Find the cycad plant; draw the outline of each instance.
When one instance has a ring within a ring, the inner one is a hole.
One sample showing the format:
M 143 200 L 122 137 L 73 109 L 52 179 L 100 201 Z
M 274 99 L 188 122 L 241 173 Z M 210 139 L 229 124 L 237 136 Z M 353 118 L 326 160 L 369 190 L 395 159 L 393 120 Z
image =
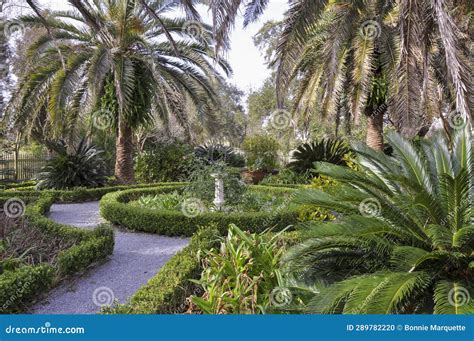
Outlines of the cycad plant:
M 133 161 L 133 131 L 157 118 L 167 124 L 172 117 L 188 131 L 189 125 L 186 114 L 186 102 L 190 101 L 205 112 L 215 100 L 214 83 L 219 80 L 218 70 L 231 71 L 223 59 L 214 62 L 210 27 L 177 15 L 172 18 L 167 14 L 179 10 L 180 4 L 176 1 L 159 0 L 148 5 L 140 0 L 90 1 L 70 0 L 73 9 L 69 11 L 41 11 L 35 6 L 37 15 L 21 17 L 17 19 L 23 26 L 44 30 L 28 49 L 25 71 L 19 82 L 19 88 L 10 107 L 17 127 L 33 129 L 45 126 L 49 132 L 57 136 L 64 136 L 90 113 L 97 128 L 110 130 L 117 135 L 115 173 L 120 183 L 134 182 Z
M 106 183 L 107 177 L 107 168 L 102 156 L 102 151 L 96 149 L 95 146 L 87 144 L 85 139 L 75 146 L 73 151 L 69 151 L 64 144 L 59 144 L 54 147 L 57 155 L 47 162 L 46 166 L 41 169 L 40 173 L 36 177 L 38 189 L 69 189 L 75 187 L 97 187 L 102 186 Z
M 350 148 L 343 140 L 323 139 L 323 140 L 302 144 L 292 153 L 292 160 L 287 166 L 299 173 L 304 173 L 312 169 L 314 162 L 327 162 L 338 165 L 345 165 L 346 163 L 344 159 L 345 155 L 350 152 Z
M 206 144 L 196 147 L 194 152 L 197 158 L 203 160 L 206 164 L 211 165 L 220 162 L 224 162 L 232 167 L 242 167 L 245 165 L 245 161 L 243 157 L 235 152 L 235 151 L 232 147 L 220 144 Z
M 285 257 L 285 264 L 297 278 L 315 283 L 323 283 L 320 293 L 314 295 L 305 308 L 312 312 L 360 314 L 421 313 L 452 314 L 474 313 L 474 161 L 474 152 L 471 132 L 467 128 L 456 132 L 452 139 L 440 134 L 430 140 L 423 140 L 416 145 L 394 133 L 388 135 L 388 139 L 394 150 L 393 158 L 360 145 L 354 147 L 358 155 L 358 171 L 325 163 L 317 165 L 317 171 L 336 180 L 340 185 L 330 193 L 314 190 L 301 193 L 299 200 L 307 204 L 311 204 L 338 211 L 343 214 L 336 221 L 322 224 L 313 222 L 306 224 L 307 240 L 291 250 Z

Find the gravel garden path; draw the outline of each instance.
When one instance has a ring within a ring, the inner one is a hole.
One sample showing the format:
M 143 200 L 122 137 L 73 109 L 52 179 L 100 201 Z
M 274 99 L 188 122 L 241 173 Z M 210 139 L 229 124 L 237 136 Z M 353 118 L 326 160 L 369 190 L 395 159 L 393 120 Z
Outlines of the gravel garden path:
M 115 229 L 115 248 L 113 253 L 107 261 L 90 269 L 80 277 L 65 282 L 48 293 L 47 297 L 33 306 L 29 312 L 35 314 L 93 314 L 98 312 L 102 304 L 109 304 L 115 300 L 121 303 L 126 302 L 128 298 L 157 273 L 160 268 L 177 252 L 188 244 L 188 239 L 164 237 L 151 234 L 129 232 Z M 56 204 L 51 207 L 49 217 L 56 222 L 71 225 L 80 228 L 93 228 L 101 222 L 98 201 L 78 204 Z

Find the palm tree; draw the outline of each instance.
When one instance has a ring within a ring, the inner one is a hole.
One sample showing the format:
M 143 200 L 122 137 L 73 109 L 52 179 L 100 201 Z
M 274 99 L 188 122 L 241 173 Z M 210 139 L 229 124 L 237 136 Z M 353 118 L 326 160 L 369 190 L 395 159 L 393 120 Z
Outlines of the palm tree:
M 64 136 L 86 116 L 92 113 L 95 120 L 99 109 L 99 121 L 108 123 L 117 132 L 115 175 L 120 183 L 130 183 L 134 181 L 133 159 L 133 131 L 140 126 L 148 124 L 156 117 L 167 123 L 172 115 L 183 127 L 188 128 L 185 103 L 189 99 L 196 107 L 207 108 L 213 104 L 216 97 L 214 86 L 220 79 L 218 66 L 228 74 L 231 68 L 221 59 L 215 63 L 211 40 L 210 26 L 193 22 L 201 32 L 197 36 L 193 31 L 184 29 L 188 22 L 186 18 L 171 18 L 165 14 L 176 10 L 179 5 L 176 1 L 159 0 L 143 8 L 142 1 L 124 0 L 92 2 L 77 0 L 70 0 L 74 10 L 45 12 L 32 16 L 24 16 L 17 19 L 27 27 L 47 27 L 47 32 L 38 37 L 29 49 L 26 72 L 20 81 L 18 91 L 8 110 L 15 113 L 16 126 L 22 129 L 26 125 L 35 131 L 39 121 L 55 136 Z
M 279 43 L 278 54 L 275 64 L 278 68 L 277 91 L 281 107 L 287 86 L 296 77 L 301 83 L 297 104 L 294 110 L 303 111 L 320 108 L 323 115 L 340 113 L 340 101 L 349 94 L 351 118 L 357 123 L 362 113 L 368 118 L 367 144 L 376 149 L 381 149 L 383 145 L 383 116 L 388 111 L 398 131 L 412 137 L 423 124 L 427 116 L 439 116 L 455 110 L 466 120 L 473 119 L 473 102 L 469 95 L 474 89 L 472 71 L 469 65 L 470 38 L 473 33 L 469 22 L 471 6 L 468 0 L 441 1 L 385 0 L 357 1 L 337 0 L 297 0 L 291 2 L 284 23 L 285 27 Z M 217 49 L 228 47 L 229 35 L 241 7 L 245 7 L 245 25 L 256 20 L 269 4 L 269 0 L 211 0 L 210 5 L 213 15 Z
M 329 192 L 310 190 L 301 193 L 298 200 L 307 204 L 316 205 L 344 213 L 342 217 L 331 223 L 308 223 L 304 226 L 307 230 L 308 239 L 291 250 L 284 258 L 284 263 L 297 278 L 316 283 L 325 283 L 319 294 L 314 295 L 306 307 L 312 312 L 357 314 L 364 313 L 424 313 L 451 314 L 474 313 L 474 285 L 474 147 L 470 127 L 455 132 L 451 141 L 445 134 L 414 143 L 395 133 L 389 134 L 388 138 L 395 154 L 393 158 L 362 145 L 353 146 L 358 154 L 357 164 L 359 170 L 351 170 L 346 167 L 323 163 L 318 165 L 317 171 L 336 180 L 339 185 Z
M 287 83 L 296 77 L 301 80 L 295 108 L 304 111 L 319 108 L 324 117 L 329 114 L 338 115 L 339 102 L 346 96 L 350 103 L 350 113 L 357 125 L 362 113 L 367 116 L 367 144 L 378 151 L 383 149 L 383 118 L 388 112 L 398 131 L 412 137 L 430 116 L 442 116 L 446 109 L 437 103 L 442 102 L 448 104 L 456 97 L 456 108 L 467 121 L 471 114 L 467 89 L 472 87 L 466 51 L 462 49 L 464 43 L 453 34 L 446 38 L 446 30 L 456 32 L 460 31 L 449 12 L 452 7 L 433 1 L 429 4 L 418 4 L 416 10 L 410 6 L 418 1 L 330 1 L 321 3 L 321 10 L 316 20 L 302 24 L 298 18 L 305 9 L 296 4 L 290 10 L 287 20 L 287 28 L 281 39 L 277 62 L 279 70 L 278 91 L 283 94 Z M 461 1 L 455 2 L 454 6 L 460 18 L 468 12 L 459 8 Z M 452 63 L 441 63 L 441 59 L 449 57 L 453 59 Z M 440 98 L 437 90 L 444 88 Z M 298 21 L 303 28 L 298 29 Z

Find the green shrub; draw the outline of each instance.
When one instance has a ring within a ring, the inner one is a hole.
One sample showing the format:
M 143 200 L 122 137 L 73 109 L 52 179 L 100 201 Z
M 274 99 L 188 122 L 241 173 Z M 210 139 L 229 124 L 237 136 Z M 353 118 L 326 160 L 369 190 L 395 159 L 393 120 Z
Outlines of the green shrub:
M 322 140 L 309 143 L 305 143 L 299 146 L 292 154 L 292 160 L 287 166 L 298 173 L 306 173 L 314 168 L 314 162 L 326 162 L 344 166 L 346 165 L 345 156 L 347 154 L 352 150 L 348 144 L 341 140 L 324 139 Z
M 299 184 L 306 184 L 310 183 L 313 176 L 309 171 L 300 174 L 288 168 L 283 168 L 278 174 L 265 177 L 260 183 L 260 185 L 278 185 Z
M 190 171 L 193 167 L 196 160 L 193 153 L 193 148 L 189 145 L 177 141 L 170 143 L 160 143 L 153 145 L 153 148 L 149 148 L 136 157 L 135 166 L 135 176 L 138 181 L 148 183 L 179 181 L 186 181 L 190 174 Z
M 129 201 L 138 200 L 140 196 L 170 193 L 177 190 L 180 186 L 164 186 L 152 189 L 134 189 L 105 195 L 100 202 L 100 211 L 102 216 L 112 223 L 134 230 L 171 236 L 192 236 L 196 231 L 198 226 L 206 226 L 214 224 L 218 227 L 222 234 L 226 233 L 228 226 L 234 224 L 248 228 L 250 232 L 260 232 L 270 227 L 280 230 L 294 224 L 297 220 L 298 214 L 298 207 L 286 202 L 272 212 L 238 212 L 234 213 L 218 212 L 199 212 L 195 215 L 186 215 L 179 211 L 160 211 L 138 207 L 130 204 Z M 276 196 L 280 195 L 291 195 L 295 190 L 287 188 L 277 188 L 261 186 L 252 186 L 251 189 Z
M 219 232 L 214 226 L 207 227 L 198 229 L 191 239 L 190 244 L 185 248 L 172 257 L 148 283 L 137 291 L 130 299 L 128 303 L 104 310 L 105 313 L 120 314 L 166 314 L 183 313 L 186 308 L 186 298 L 196 293 L 197 286 L 189 279 L 198 279 L 202 270 L 199 257 L 201 253 L 218 245 L 219 239 L 218 240 Z
M 105 163 L 101 157 L 102 151 L 97 150 L 94 146 L 86 144 L 84 139 L 74 149 L 70 154 L 65 146 L 57 147 L 57 154 L 52 160 L 48 161 L 37 176 L 36 180 L 38 180 L 37 189 L 68 189 L 81 186 L 86 187 L 98 187 L 103 186 L 106 182 L 107 171 Z
M 248 167 L 252 170 L 257 170 L 269 172 L 277 168 L 278 162 L 278 157 L 279 145 L 277 140 L 273 137 L 269 135 L 255 135 L 257 136 L 247 137 L 244 141 L 243 145 Z
M 259 234 L 252 234 L 243 231 L 234 225 L 230 225 L 226 239 L 222 240 L 220 247 L 204 253 L 204 268 L 200 280 L 194 282 L 202 286 L 204 293 L 203 297 L 193 296 L 191 301 L 205 314 L 248 314 L 265 313 L 268 307 L 272 305 L 272 298 L 273 290 L 278 287 L 280 274 L 279 269 L 279 262 L 284 250 L 277 242 L 281 234 L 271 235 L 266 232 Z
M 220 162 L 212 165 L 200 165 L 194 169 L 189 178 L 189 181 L 185 189 L 185 192 L 188 197 L 197 198 L 208 202 L 212 202 L 215 196 L 215 180 L 212 175 L 215 174 L 221 174 L 223 178 L 225 197 L 226 202 L 231 203 L 239 202 L 246 190 L 246 186 L 240 179 L 240 175 L 228 171 L 228 170 L 224 162 Z
M 54 276 L 54 270 L 50 265 L 44 264 L 45 265 L 33 266 L 24 266 L 14 271 L 6 271 L 0 275 L 0 313 L 10 313 L 21 312 L 26 304 L 30 302 L 39 294 L 44 292 L 50 288 L 52 284 Z
M 245 167 L 245 161 L 244 157 L 240 154 L 235 152 L 233 148 L 229 146 L 225 146 L 221 144 L 205 144 L 207 145 L 198 146 L 195 150 L 195 154 L 197 158 L 205 162 L 206 164 L 211 165 L 219 162 L 223 162 L 227 165 L 231 167 Z

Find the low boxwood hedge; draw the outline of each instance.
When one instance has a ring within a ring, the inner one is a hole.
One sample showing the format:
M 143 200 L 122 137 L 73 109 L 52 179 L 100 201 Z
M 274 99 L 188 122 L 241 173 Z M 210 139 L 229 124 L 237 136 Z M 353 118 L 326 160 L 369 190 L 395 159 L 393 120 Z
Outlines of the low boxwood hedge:
M 35 266 L 24 266 L 14 271 L 5 271 L 0 277 L 0 313 L 9 313 L 20 312 L 24 305 L 35 297 L 39 293 L 46 291 L 51 287 L 54 276 L 54 268 L 47 264 Z
M 130 189 L 139 188 L 151 188 L 159 186 L 165 186 L 182 185 L 182 183 L 171 183 L 142 184 L 123 186 L 119 185 L 93 188 L 88 188 L 80 187 L 69 190 L 23 190 L 19 191 L 9 190 L 0 190 L 0 202 L 8 199 L 9 198 L 15 197 L 30 201 L 44 195 L 50 194 L 57 200 L 64 203 L 79 202 L 98 200 L 108 193 Z
M 272 228 L 276 231 L 280 230 L 296 223 L 299 211 L 297 207 L 283 207 L 272 212 L 250 212 L 236 213 L 214 212 L 204 212 L 195 217 L 189 217 L 178 211 L 155 210 L 133 206 L 128 203 L 144 195 L 152 195 L 162 193 L 169 193 L 184 186 L 175 185 L 171 186 L 168 185 L 149 189 L 134 189 L 111 193 L 104 196 L 100 203 L 100 213 L 107 220 L 128 229 L 170 236 L 192 236 L 196 231 L 198 226 L 216 225 L 222 235 L 227 232 L 228 225 L 233 224 L 240 226 L 245 226 L 249 232 L 260 232 L 268 228 Z M 295 189 L 260 186 L 252 186 L 251 189 L 281 195 L 295 192 Z
M 199 279 L 202 269 L 199 255 L 205 250 L 208 250 L 219 245 L 219 233 L 217 227 L 208 227 L 206 228 L 200 228 L 191 239 L 190 244 L 185 248 L 172 257 L 148 283 L 142 287 L 130 298 L 128 303 L 118 305 L 112 308 L 106 308 L 103 312 L 107 314 L 169 314 L 182 313 L 185 308 L 185 302 L 187 297 L 196 293 L 198 286 L 188 279 Z
M 43 193 L 37 200 L 28 205 L 24 216 L 28 224 L 42 230 L 48 234 L 58 236 L 68 242 L 72 242 L 73 246 L 58 253 L 54 265 L 46 264 L 41 264 L 34 266 L 23 266 L 13 271 L 5 271 L 0 276 L 0 302 L 6 302 L 0 305 L 0 313 L 14 313 L 22 310 L 24 306 L 31 302 L 32 298 L 46 291 L 65 277 L 83 271 L 94 263 L 102 260 L 113 252 L 114 244 L 114 237 L 113 230 L 107 226 L 100 226 L 93 230 L 80 229 L 57 223 L 44 216 L 48 211 L 51 205 L 58 200 L 57 194 L 51 193 Z

